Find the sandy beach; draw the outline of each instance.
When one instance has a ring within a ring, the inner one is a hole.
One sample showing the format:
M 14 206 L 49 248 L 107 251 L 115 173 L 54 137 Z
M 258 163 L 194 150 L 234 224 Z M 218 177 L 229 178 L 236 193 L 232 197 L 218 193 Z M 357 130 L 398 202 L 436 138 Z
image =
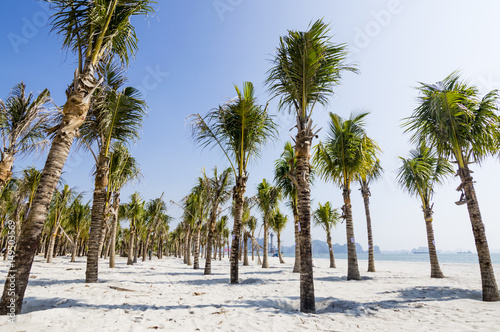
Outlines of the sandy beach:
M 366 261 L 360 261 L 362 281 L 346 281 L 347 264 L 346 260 L 337 260 L 337 269 L 328 269 L 328 259 L 314 259 L 315 287 L 317 314 L 304 314 L 299 312 L 299 275 L 291 273 L 293 260 L 288 258 L 286 264 L 279 264 L 277 258 L 270 258 L 270 269 L 262 269 L 255 261 L 249 266 L 240 266 L 240 285 L 229 285 L 229 264 L 227 260 L 215 261 L 212 266 L 213 276 L 204 276 L 202 271 L 183 264 L 181 259 L 171 257 L 138 263 L 127 267 L 125 258 L 119 258 L 116 269 L 109 269 L 103 260 L 100 266 L 100 282 L 96 284 L 84 284 L 85 258 L 79 258 L 76 263 L 69 263 L 69 257 L 57 257 L 52 265 L 45 263 L 41 257 L 36 257 L 25 298 L 22 315 L 18 316 L 15 324 L 7 323 L 7 317 L 0 317 L 1 331 L 136 331 L 162 330 L 169 331 L 361 331 L 496 331 L 500 326 L 500 304 L 482 302 L 479 269 L 477 264 L 441 264 L 446 279 L 430 279 L 428 263 L 377 261 L 377 273 L 365 273 Z M 2 263 L 0 273 L 5 276 L 7 266 Z M 495 265 L 496 276 L 500 274 L 500 266 Z

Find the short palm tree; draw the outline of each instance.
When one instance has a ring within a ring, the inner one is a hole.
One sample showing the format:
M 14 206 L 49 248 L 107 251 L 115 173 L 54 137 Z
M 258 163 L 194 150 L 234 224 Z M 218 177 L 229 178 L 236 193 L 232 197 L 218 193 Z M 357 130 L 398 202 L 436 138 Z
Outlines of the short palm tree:
M 457 173 L 461 180 L 461 184 L 458 189 L 462 191 L 462 198 L 459 203 L 466 203 L 468 210 L 477 249 L 482 281 L 483 301 L 500 301 L 500 295 L 495 278 L 487 240 L 469 165 L 476 161 L 480 161 L 487 156 L 498 153 L 498 144 L 499 119 L 496 113 L 498 97 L 496 90 L 487 93 L 483 98 L 479 97 L 477 88 L 462 81 L 457 73 L 453 73 L 437 84 L 429 84 L 421 83 L 419 87 L 419 105 L 405 123 L 406 131 L 412 133 L 411 141 L 417 143 L 425 142 L 429 146 L 437 151 L 438 155 L 453 161 L 459 166 Z
M 16 314 L 20 314 L 31 267 L 37 247 L 32 244 L 40 241 L 44 222 L 47 216 L 47 210 L 73 141 L 85 119 L 90 106 L 91 98 L 102 81 L 96 77 L 96 69 L 103 60 L 105 62 L 112 58 L 118 58 L 125 65 L 129 63 L 129 59 L 137 50 L 137 36 L 131 18 L 138 15 L 145 15 L 153 11 L 151 0 L 106 0 L 92 1 L 70 0 L 51 0 L 50 4 L 55 12 L 52 17 L 53 31 L 63 37 L 63 48 L 77 55 L 78 64 L 71 82 L 66 91 L 67 99 L 63 107 L 60 124 L 50 129 L 53 137 L 51 146 L 33 204 L 24 224 L 25 229 L 19 241 L 15 259 L 17 264 L 11 271 L 16 276 Z M 9 295 L 9 287 L 5 285 L 0 307 L 0 314 L 8 314 L 7 306 L 13 297 Z
M 110 243 L 109 268 L 115 268 L 116 241 L 116 237 L 118 226 L 121 189 L 129 182 L 139 179 L 141 175 L 138 163 L 130 154 L 127 148 L 122 144 L 118 142 L 114 143 L 110 157 L 110 166 L 108 186 L 109 201 L 112 197 L 112 203 L 110 208 L 111 222 Z
M 286 142 L 282 153 L 280 159 L 275 161 L 274 176 L 274 181 L 283 194 L 289 201 L 289 205 L 293 213 L 295 237 L 295 261 L 293 271 L 293 273 L 300 273 L 300 236 L 299 225 L 298 202 L 298 195 L 296 183 L 297 159 L 295 156 L 295 151 L 290 142 Z
M 358 178 L 361 194 L 363 198 L 365 210 L 365 214 L 367 223 L 368 247 L 368 272 L 376 272 L 375 267 L 373 236 L 372 227 L 369 198 L 371 195 L 370 189 L 369 187 L 370 183 L 380 178 L 383 172 L 383 168 L 382 168 L 378 159 L 374 159 L 372 165 L 368 165 L 367 171 L 360 174 Z M 373 149 L 377 150 L 377 146 L 368 146 L 368 149 Z
M 429 251 L 431 268 L 431 278 L 445 278 L 439 265 L 433 230 L 433 206 L 435 205 L 430 203 L 433 195 L 435 186 L 442 183 L 445 177 L 452 173 L 452 167 L 446 159 L 440 158 L 429 148 L 425 144 L 421 144 L 418 149 L 410 152 L 410 157 L 407 159 L 400 157 L 402 164 L 398 171 L 398 181 L 403 190 L 407 191 L 410 195 L 418 197 L 421 199 L 427 233 L 427 239 Z
M 124 205 L 123 206 L 123 214 L 125 218 L 129 220 L 130 226 L 130 234 L 128 250 L 128 254 L 127 265 L 133 265 L 134 261 L 135 249 L 136 238 L 138 235 L 138 229 L 141 222 L 144 216 L 144 205 L 145 203 L 140 196 L 138 192 L 134 192 L 130 197 L 130 202 Z
M 204 178 L 207 184 L 208 194 L 208 199 L 210 202 L 210 210 L 208 226 L 207 247 L 207 252 L 204 273 L 206 275 L 211 275 L 212 249 L 216 230 L 217 218 L 220 212 L 220 208 L 230 197 L 233 184 L 231 174 L 232 176 L 232 169 L 230 168 L 225 169 L 222 173 L 219 174 L 216 166 L 213 171 L 213 177 L 208 178 L 204 172 Z
M 288 217 L 282 213 L 281 212 L 277 207 L 272 213 L 269 222 L 271 229 L 273 229 L 277 236 L 278 250 L 278 254 L 279 260 L 281 264 L 285 263 L 282 256 L 281 249 L 281 235 L 288 221 Z
M 327 239 L 327 243 L 329 250 L 330 264 L 330 268 L 336 268 L 336 266 L 332 244 L 331 232 L 337 225 L 340 221 L 340 214 L 337 209 L 334 209 L 329 201 L 328 201 L 322 205 L 321 203 L 318 203 L 318 207 L 313 213 L 313 217 L 316 226 L 321 226 L 325 230 Z
M 359 176 L 367 171 L 368 166 L 372 164 L 371 162 L 375 157 L 374 150 L 366 148 L 372 144 L 366 136 L 364 128 L 364 120 L 368 113 L 352 114 L 349 119 L 345 120 L 336 114 L 330 113 L 330 123 L 328 136 L 325 142 L 317 145 L 313 161 L 317 172 L 323 179 L 331 181 L 337 184 L 342 190 L 344 205 L 342 208 L 343 216 L 346 222 L 346 229 L 348 253 L 348 280 L 360 280 L 355 241 L 351 201 L 350 195 L 352 182 Z
M 270 219 L 273 212 L 277 207 L 281 199 L 282 194 L 278 187 L 273 186 L 264 178 L 263 181 L 257 185 L 257 193 L 256 197 L 257 201 L 257 206 L 263 215 L 264 236 L 263 249 L 264 249 L 263 256 L 263 261 L 262 268 L 269 268 L 268 256 L 269 246 L 269 235 Z
M 316 133 L 312 121 L 312 113 L 316 104 L 327 105 L 329 97 L 333 96 L 333 88 L 340 84 L 342 73 L 346 71 L 357 71 L 352 67 L 345 64 L 347 53 L 345 44 L 333 44 L 328 36 L 329 28 L 323 21 L 319 20 L 310 25 L 309 30 L 304 32 L 290 30 L 286 36 L 280 38 L 280 43 L 272 60 L 273 67 L 269 71 L 267 81 L 271 94 L 275 97 L 280 97 L 279 109 L 288 111 L 297 117 L 297 134 L 294 141 L 297 161 L 297 170 L 296 175 L 301 238 L 300 244 L 301 274 L 300 282 L 301 302 L 300 308 L 301 312 L 315 312 L 313 273 L 310 228 L 310 189 L 309 176 L 312 141 Z
M 94 190 L 92 204 L 92 219 L 90 231 L 90 238 L 87 258 L 86 283 L 97 282 L 98 276 L 98 264 L 99 252 L 104 240 L 101 230 L 104 225 L 105 206 L 109 204 L 107 198 L 111 198 L 107 192 L 109 174 L 110 150 L 113 142 L 127 143 L 139 139 L 139 133 L 146 110 L 146 105 L 139 91 L 132 87 L 121 88 L 125 78 L 122 67 L 115 63 L 105 63 L 99 67 L 99 75 L 105 78 L 103 83 L 94 94 L 86 120 L 80 130 L 81 134 L 80 138 L 81 144 L 91 150 L 96 162 Z M 92 151 L 92 146 L 96 147 L 96 152 Z
M 252 82 L 244 82 L 242 91 L 235 85 L 237 97 L 216 108 L 203 117 L 198 114 L 193 114 L 191 124 L 194 138 L 202 147 L 213 146 L 218 146 L 223 152 L 229 161 L 235 177 L 235 185 L 233 193 L 235 208 L 233 231 L 233 239 L 231 247 L 230 280 L 232 284 L 238 284 L 238 255 L 240 240 L 242 216 L 246 184 L 248 178 L 247 167 L 249 162 L 259 156 L 260 149 L 270 140 L 277 136 L 276 126 L 265 108 L 259 105 L 254 94 L 254 88 Z
M 71 262 L 75 262 L 77 252 L 78 244 L 79 239 L 82 234 L 83 230 L 90 226 L 91 212 L 89 203 L 83 204 L 81 201 L 81 197 L 77 197 L 71 204 L 70 209 L 68 216 L 68 222 L 69 232 L 73 237 L 73 245 L 71 258 Z
M 46 89 L 36 96 L 32 93 L 26 94 L 26 85 L 22 82 L 14 86 L 10 94 L 5 101 L 0 100 L 0 134 L 2 138 L 2 148 L 0 152 L 0 192 L 11 178 L 13 165 L 16 157 L 26 155 L 35 151 L 47 144 L 49 142 L 45 138 L 45 131 L 50 121 L 50 113 L 44 108 L 50 99 L 49 91 Z

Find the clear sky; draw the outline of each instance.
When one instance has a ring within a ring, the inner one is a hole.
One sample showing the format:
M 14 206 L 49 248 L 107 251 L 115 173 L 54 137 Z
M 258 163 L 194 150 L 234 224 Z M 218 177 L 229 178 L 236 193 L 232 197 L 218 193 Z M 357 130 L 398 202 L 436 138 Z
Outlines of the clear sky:
M 360 75 L 347 73 L 326 110 L 317 109 L 313 116 L 315 123 L 326 128 L 328 110 L 347 118 L 352 110 L 370 111 L 366 130 L 376 140 L 384 151 L 381 161 L 385 171 L 383 178 L 371 186 L 371 203 L 374 243 L 384 250 L 410 249 L 426 245 L 425 226 L 419 200 L 402 192 L 395 183 L 395 171 L 399 166 L 398 156 L 407 156 L 411 147 L 400 126 L 402 118 L 409 116 L 416 105 L 418 82 L 433 83 L 442 79 L 455 70 L 460 70 L 463 77 L 476 84 L 482 93 L 500 87 L 500 47 L 495 37 L 500 29 L 500 3 L 496 1 L 404 1 L 392 0 L 374 1 L 222 0 L 211 1 L 159 0 L 156 14 L 146 19 L 141 18 L 134 21 L 139 39 L 139 50 L 128 71 L 129 84 L 142 90 L 149 106 L 149 115 L 144 124 L 140 141 L 130 149 L 140 164 L 144 178 L 141 183 L 127 187 L 122 193 L 122 202 L 127 202 L 131 193 L 138 190 L 145 199 L 157 198 L 164 192 L 166 200 L 178 201 L 187 194 L 204 166 L 208 171 L 217 165 L 220 169 L 229 165 L 218 150 L 201 150 L 192 142 L 185 118 L 194 112 L 203 114 L 235 95 L 233 84 L 253 81 L 260 103 L 265 104 L 269 99 L 264 82 L 273 52 L 281 36 L 291 29 L 305 30 L 310 22 L 321 18 L 330 23 L 334 42 L 348 44 L 351 56 L 349 60 L 360 68 Z M 61 105 L 65 102 L 64 91 L 72 79 L 76 61 L 75 56 L 61 51 L 61 38 L 50 32 L 47 4 L 32 0 L 4 1 L 0 15 L 0 98 L 6 98 L 12 86 L 21 81 L 27 83 L 27 89 L 37 92 L 48 87 L 56 104 Z M 453 204 L 460 196 L 455 190 L 459 183 L 456 177 L 438 189 L 434 198 L 434 228 L 437 247 L 442 250 L 476 250 L 466 207 Z M 498 213 L 500 180 L 498 158 L 490 158 L 482 166 L 472 165 L 478 198 L 491 251 L 500 251 L 500 218 Z M 273 161 L 278 158 L 294 124 L 293 117 L 276 111 L 276 101 L 271 101 L 270 108 L 280 126 L 280 139 L 262 149 L 262 158 L 249 167 L 248 195 L 254 195 L 256 186 L 263 178 L 272 179 Z M 94 162 L 89 154 L 72 150 L 64 171 L 66 183 L 90 194 L 93 189 L 91 170 Z M 337 208 L 342 205 L 341 191 L 332 184 L 318 180 L 312 189 L 313 209 L 320 202 L 331 201 Z M 352 191 L 356 241 L 367 249 L 366 225 L 361 197 L 356 185 Z M 15 171 L 32 163 L 41 169 L 46 157 L 42 155 L 34 161 L 31 156 L 16 163 Z M 333 234 L 334 242 L 346 243 L 345 226 L 339 225 Z M 284 245 L 294 244 L 291 220 L 284 234 Z M 175 219 L 172 229 L 181 214 L 179 207 L 171 206 L 168 211 Z M 325 240 L 325 234 L 319 229 L 313 229 L 313 239 Z M 320 132 L 320 138 L 327 134 L 325 129 Z M 256 208 L 252 213 L 261 219 Z

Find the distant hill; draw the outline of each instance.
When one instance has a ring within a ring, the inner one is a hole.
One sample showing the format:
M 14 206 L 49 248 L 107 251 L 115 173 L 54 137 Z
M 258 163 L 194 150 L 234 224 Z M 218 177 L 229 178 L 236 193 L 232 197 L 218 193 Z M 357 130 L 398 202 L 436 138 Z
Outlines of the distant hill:
M 328 254 L 328 246 L 326 242 L 319 240 L 312 240 L 312 246 L 313 254 Z M 347 253 L 347 244 L 340 245 L 336 243 L 332 245 L 334 253 Z M 283 253 L 295 253 L 295 245 L 292 246 L 284 247 L 282 249 Z M 356 249 L 357 253 L 367 253 L 359 243 L 356 243 Z M 376 255 L 381 253 L 379 246 L 374 246 L 374 251 Z

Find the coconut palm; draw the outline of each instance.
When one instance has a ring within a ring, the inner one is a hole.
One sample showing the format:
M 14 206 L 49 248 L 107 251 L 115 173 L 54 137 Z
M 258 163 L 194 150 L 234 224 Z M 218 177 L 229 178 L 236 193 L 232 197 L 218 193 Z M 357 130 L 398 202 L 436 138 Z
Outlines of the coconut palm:
M 208 178 L 204 171 L 204 178 L 207 184 L 208 194 L 208 198 L 210 202 L 210 213 L 208 225 L 207 247 L 207 251 L 204 274 L 209 276 L 211 273 L 212 247 L 217 224 L 217 218 L 220 212 L 220 207 L 230 198 L 231 192 L 230 190 L 233 185 L 232 178 L 232 169 L 230 168 L 225 169 L 222 173 L 218 174 L 217 167 L 215 167 L 213 171 L 213 178 Z
M 297 31 L 288 31 L 288 35 L 280 38 L 280 42 L 272 62 L 273 66 L 268 73 L 267 83 L 272 95 L 280 98 L 279 109 L 288 111 L 296 117 L 297 134 L 294 141 L 297 161 L 297 170 L 296 175 L 301 238 L 300 245 L 301 271 L 300 287 L 301 291 L 301 312 L 315 312 L 314 288 L 310 228 L 310 190 L 309 175 L 312 140 L 316 133 L 312 124 L 312 113 L 316 104 L 327 105 L 329 97 L 333 96 L 333 88 L 341 83 L 341 74 L 345 71 L 356 71 L 356 69 L 345 64 L 347 53 L 345 44 L 333 44 L 328 36 L 329 29 L 328 25 L 319 20 L 310 25 L 309 30 L 305 32 Z
M 233 199 L 235 206 L 234 222 L 232 235 L 233 239 L 231 249 L 230 282 L 234 284 L 238 283 L 238 257 L 241 229 L 241 225 L 246 184 L 248 178 L 247 167 L 249 162 L 259 156 L 259 152 L 266 142 L 276 137 L 277 133 L 275 124 L 269 115 L 266 109 L 259 105 L 254 95 L 254 88 L 252 82 L 244 82 L 242 90 L 235 86 L 237 97 L 211 111 L 204 117 L 193 113 L 191 125 L 195 139 L 202 147 L 213 146 L 218 146 L 223 152 L 229 161 L 235 177 L 235 185 L 233 193 Z
M 337 225 L 340 221 L 340 214 L 337 209 L 334 209 L 329 201 L 328 201 L 322 205 L 321 203 L 318 203 L 318 207 L 313 213 L 313 217 L 316 226 L 321 226 L 325 230 L 327 238 L 327 243 L 329 250 L 330 264 L 330 268 L 336 268 L 333 249 L 332 245 L 332 241 L 331 232 Z
M 46 145 L 48 142 L 45 138 L 45 132 L 51 120 L 50 113 L 46 110 L 45 105 L 50 101 L 50 95 L 48 90 L 46 89 L 36 96 L 32 93 L 26 94 L 25 88 L 25 84 L 21 82 L 13 87 L 12 91 L 5 101 L 0 100 L 0 134 L 2 138 L 2 147 L 0 153 L 0 192 L 11 178 L 13 165 L 16 157 L 26 155 L 38 150 Z
M 219 251 L 219 260 L 221 260 L 223 255 L 224 247 L 224 231 L 227 227 L 227 222 L 229 218 L 227 215 L 223 215 L 216 224 L 217 240 Z
M 99 65 L 99 75 L 104 78 L 103 84 L 96 90 L 85 122 L 82 126 L 80 140 L 82 145 L 89 148 L 96 161 L 94 190 L 92 205 L 92 218 L 90 239 L 87 259 L 86 282 L 97 282 L 98 276 L 98 260 L 100 249 L 104 241 L 102 230 L 105 226 L 104 222 L 105 208 L 109 203 L 106 198 L 111 198 L 107 193 L 109 173 L 109 156 L 113 142 L 127 143 L 139 139 L 139 133 L 145 113 L 146 103 L 141 98 L 141 94 L 137 89 L 130 87 L 121 88 L 125 80 L 123 68 L 116 63 L 108 63 Z M 94 145 L 97 152 L 91 150 Z
M 257 206 L 263 215 L 264 236 L 263 251 L 263 259 L 262 268 L 269 268 L 268 257 L 268 250 L 270 219 L 273 212 L 277 207 L 282 197 L 281 192 L 278 187 L 273 186 L 265 179 L 257 185 L 257 193 L 256 198 L 257 202 Z
M 137 231 L 142 220 L 144 216 L 144 205 L 145 203 L 140 196 L 138 192 L 134 192 L 130 197 L 130 202 L 121 206 L 123 206 L 123 216 L 129 220 L 130 226 L 130 235 L 128 249 L 128 254 L 127 265 L 133 265 L 134 261 L 134 249 L 137 235 Z
M 486 157 L 498 152 L 498 141 L 499 121 L 496 113 L 498 96 L 496 90 L 487 93 L 483 98 L 479 97 L 477 88 L 462 81 L 457 73 L 453 73 L 442 81 L 435 84 L 420 83 L 419 90 L 420 94 L 419 98 L 420 104 L 404 124 L 407 132 L 412 132 L 411 141 L 417 143 L 424 142 L 432 148 L 436 149 L 438 155 L 453 161 L 458 165 L 457 175 L 462 179 L 458 190 L 462 191 L 462 197 L 458 203 L 467 205 L 476 245 L 481 273 L 483 296 L 483 301 L 500 301 L 500 295 L 495 278 L 486 236 L 469 166 L 473 162 L 480 161 Z
M 156 230 L 159 224 L 167 219 L 166 211 L 167 209 L 166 204 L 163 200 L 163 192 L 160 197 L 149 201 L 145 206 L 145 218 L 147 221 L 146 237 L 144 238 L 142 249 L 143 249 L 142 256 L 142 260 L 145 261 L 147 252 L 151 243 L 151 236 L 153 231 Z M 152 242 L 154 247 L 154 241 L 152 241 Z
M 374 253 L 373 236 L 371 218 L 369 198 L 371 195 L 370 189 L 369 187 L 370 183 L 376 180 L 380 177 L 383 172 L 383 170 L 378 159 L 374 159 L 373 165 L 369 165 L 367 171 L 362 173 L 358 176 L 358 180 L 360 184 L 360 188 L 361 194 L 363 198 L 365 210 L 365 214 L 367 223 L 368 247 L 368 272 L 375 272 L 375 264 Z M 368 146 L 368 149 L 374 149 L 378 150 L 376 146 Z
M 78 242 L 84 229 L 90 227 L 91 211 L 89 203 L 83 204 L 81 201 L 81 197 L 77 197 L 71 204 L 70 209 L 68 216 L 68 220 L 69 234 L 73 234 L 73 245 L 72 249 L 71 262 L 75 262 L 76 254 L 77 256 Z
M 278 207 L 272 213 L 269 222 L 271 229 L 276 233 L 277 237 L 278 254 L 279 260 L 281 264 L 285 263 L 282 256 L 281 251 L 281 236 L 282 232 L 285 228 L 287 221 L 288 223 L 288 218 L 286 215 L 282 214 Z
M 420 197 L 422 204 L 422 209 L 426 226 L 431 268 L 431 278 L 445 278 L 439 265 L 434 237 L 433 224 L 433 205 L 431 201 L 434 191 L 435 186 L 442 183 L 445 177 L 452 173 L 452 168 L 448 161 L 439 157 L 429 148 L 425 144 L 421 144 L 418 149 L 410 152 L 410 157 L 406 159 L 401 157 L 400 158 L 402 165 L 399 169 L 397 178 L 401 188 L 413 196 Z
M 274 176 L 274 181 L 283 194 L 289 201 L 289 205 L 292 211 L 294 220 L 295 240 L 295 261 L 293 271 L 293 273 L 300 273 L 300 238 L 299 225 L 298 202 L 297 188 L 295 178 L 296 180 L 297 160 L 295 157 L 295 151 L 290 142 L 286 142 L 283 153 L 281 155 L 280 159 L 275 161 Z
M 253 216 L 252 216 L 247 220 L 246 227 L 247 227 L 252 239 L 252 262 L 254 259 L 254 254 L 256 248 L 258 253 L 259 255 L 259 250 L 258 246 L 257 249 L 256 246 L 257 243 L 254 243 L 253 239 L 255 239 L 255 232 L 257 225 L 257 218 Z M 261 264 L 260 259 L 260 254 L 259 257 L 259 264 Z
M 355 241 L 354 234 L 354 228 L 350 195 L 352 182 L 362 174 L 366 172 L 376 159 L 375 150 L 368 147 L 377 145 L 366 136 L 364 128 L 364 120 L 368 113 L 355 114 L 351 114 L 350 118 L 345 120 L 336 114 L 330 113 L 330 123 L 328 136 L 325 142 L 317 145 L 313 161 L 318 174 L 325 180 L 331 181 L 337 184 L 342 190 L 344 205 L 342 208 L 343 216 L 346 222 L 346 229 L 348 253 L 348 280 L 360 280 Z
M 107 0 L 91 1 L 69 0 L 52 0 L 50 3 L 55 11 L 52 22 L 53 30 L 63 37 L 63 48 L 78 55 L 78 64 L 71 82 L 66 91 L 67 100 L 64 105 L 60 124 L 51 129 L 53 140 L 31 210 L 24 224 L 25 228 L 22 233 L 16 253 L 16 265 L 9 273 L 15 274 L 16 280 L 16 313 L 20 314 L 31 267 L 37 246 L 32 244 L 39 242 L 47 214 L 47 210 L 73 141 L 86 117 L 89 108 L 92 95 L 101 82 L 95 75 L 96 69 L 101 62 L 116 58 L 126 65 L 131 57 L 137 50 L 137 37 L 131 21 L 132 16 L 149 14 L 153 11 L 151 0 Z M 7 306 L 10 302 L 9 287 L 5 285 L 1 303 L 0 314 L 8 314 Z

